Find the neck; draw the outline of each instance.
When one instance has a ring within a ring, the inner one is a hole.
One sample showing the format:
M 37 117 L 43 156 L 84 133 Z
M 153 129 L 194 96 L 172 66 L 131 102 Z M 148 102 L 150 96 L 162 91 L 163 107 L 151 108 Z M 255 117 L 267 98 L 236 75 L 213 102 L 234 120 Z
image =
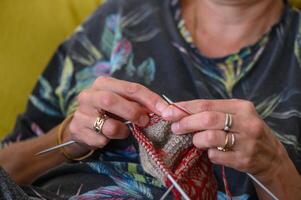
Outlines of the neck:
M 209 57 L 218 57 L 225 56 L 238 51 L 245 46 L 256 43 L 273 25 L 279 21 L 284 5 L 283 0 L 198 0 L 192 1 L 188 0 L 183 2 L 182 6 L 184 19 L 186 19 L 187 27 L 192 33 L 194 40 L 202 53 Z

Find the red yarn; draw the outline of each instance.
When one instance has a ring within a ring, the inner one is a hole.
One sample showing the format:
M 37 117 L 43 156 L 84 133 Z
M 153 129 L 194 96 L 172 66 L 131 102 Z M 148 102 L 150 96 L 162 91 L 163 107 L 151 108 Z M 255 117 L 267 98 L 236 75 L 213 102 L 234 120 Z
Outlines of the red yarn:
M 143 128 L 134 125 L 134 129 L 133 134 L 141 146 L 145 149 L 148 154 L 156 164 L 159 169 L 166 175 L 164 181 L 166 187 L 170 187 L 171 183 L 166 177 L 167 174 L 171 175 L 185 191 L 189 197 L 193 199 L 208 200 L 217 198 L 217 184 L 213 174 L 213 169 L 212 164 L 209 160 L 206 151 L 198 149 L 191 144 L 188 148 L 181 152 L 178 159 L 174 166 L 168 168 L 162 159 L 165 152 L 161 149 L 156 149 L 153 144 L 151 140 L 143 133 Z M 151 119 L 147 127 L 153 126 L 164 119 L 154 114 L 150 114 Z M 225 176 L 224 167 L 222 167 L 222 174 L 226 192 L 230 199 L 232 199 L 228 184 Z M 182 199 L 180 194 L 174 187 L 173 192 L 176 199 Z

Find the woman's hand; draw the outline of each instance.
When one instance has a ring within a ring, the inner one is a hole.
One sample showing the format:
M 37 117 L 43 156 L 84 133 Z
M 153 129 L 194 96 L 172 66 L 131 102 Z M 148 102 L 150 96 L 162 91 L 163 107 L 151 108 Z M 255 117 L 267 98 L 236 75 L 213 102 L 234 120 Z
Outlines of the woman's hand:
M 208 157 L 213 163 L 227 166 L 243 172 L 247 172 L 255 176 L 266 185 L 275 190 L 275 193 L 285 190 L 286 196 L 288 192 L 287 187 L 294 188 L 297 192 L 300 188 L 300 177 L 291 160 L 290 160 L 284 147 L 257 113 L 253 104 L 248 101 L 232 99 L 234 100 L 196 100 L 177 103 L 177 105 L 184 108 L 194 114 L 188 115 L 176 107 L 171 105 L 162 112 L 163 117 L 167 120 L 174 122 L 172 125 L 172 131 L 177 134 L 182 134 L 193 133 L 193 144 L 197 147 L 203 149 L 208 149 Z M 225 123 L 226 113 L 231 114 L 233 119 L 230 134 L 234 134 L 235 142 L 231 150 L 225 152 L 217 150 L 217 147 L 224 146 L 226 140 Z
M 150 112 L 154 112 L 160 114 L 159 110 L 168 106 L 162 98 L 142 85 L 107 77 L 99 77 L 90 88 L 81 92 L 78 97 L 78 106 L 74 114 L 73 119 L 69 125 L 70 137 L 78 143 L 86 147 L 85 150 L 92 149 L 102 148 L 112 139 L 122 139 L 127 137 L 129 133 L 127 126 L 122 122 L 129 121 L 138 125 L 143 126 L 147 125 L 149 119 L 147 113 Z M 92 128 L 95 121 L 102 111 L 108 113 L 109 117 L 105 121 L 99 134 Z

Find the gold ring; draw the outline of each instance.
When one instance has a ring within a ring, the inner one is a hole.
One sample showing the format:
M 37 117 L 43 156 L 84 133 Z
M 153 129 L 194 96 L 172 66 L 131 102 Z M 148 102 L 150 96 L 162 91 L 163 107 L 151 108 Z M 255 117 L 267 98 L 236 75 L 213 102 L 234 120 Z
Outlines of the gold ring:
M 229 135 L 230 134 L 226 133 L 226 137 L 224 146 L 220 146 L 216 148 L 220 151 L 226 152 L 228 150 L 227 147 L 229 144 L 228 145 L 229 139 Z
M 235 135 L 232 133 L 227 133 L 231 135 L 231 139 L 229 141 L 231 142 L 225 147 L 229 150 L 234 146 L 235 142 Z
M 220 146 L 216 148 L 220 151 L 221 151 L 225 152 L 231 150 L 232 146 L 233 147 L 235 143 L 235 135 L 232 133 L 227 133 L 226 131 L 226 137 L 224 146 Z M 230 138 L 231 136 L 231 140 Z
M 102 134 L 102 129 L 105 122 L 108 118 L 109 117 L 105 114 L 101 114 L 101 115 L 97 117 L 93 125 L 93 130 L 98 134 Z

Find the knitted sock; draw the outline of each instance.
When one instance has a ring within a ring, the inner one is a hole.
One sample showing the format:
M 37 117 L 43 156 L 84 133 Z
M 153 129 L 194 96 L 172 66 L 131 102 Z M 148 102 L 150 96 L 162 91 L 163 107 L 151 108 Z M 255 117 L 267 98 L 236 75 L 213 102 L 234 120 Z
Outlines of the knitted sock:
M 217 198 L 217 185 L 216 180 L 213 174 L 213 168 L 211 163 L 208 158 L 206 151 L 200 150 L 194 147 L 192 143 L 192 134 L 180 135 L 176 135 L 171 132 L 171 128 L 169 123 L 158 116 L 154 114 L 150 114 L 150 121 L 146 128 L 142 128 L 134 125 L 134 135 L 139 143 L 140 157 L 142 165 L 145 171 L 160 180 L 168 188 L 171 184 L 166 177 L 167 173 L 174 177 L 177 182 L 185 191 L 191 199 L 204 199 L 209 200 Z M 173 192 L 177 200 L 182 198 L 180 195 L 174 188 Z

